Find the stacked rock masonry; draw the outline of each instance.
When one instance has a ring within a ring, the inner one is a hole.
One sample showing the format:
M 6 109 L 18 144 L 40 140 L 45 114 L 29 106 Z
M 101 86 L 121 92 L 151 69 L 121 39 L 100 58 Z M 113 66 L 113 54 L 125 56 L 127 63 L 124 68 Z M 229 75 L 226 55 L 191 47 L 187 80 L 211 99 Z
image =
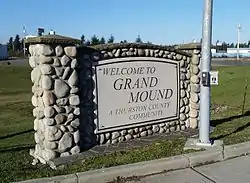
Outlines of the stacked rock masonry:
M 30 54 L 29 63 L 32 68 L 31 77 L 33 84 L 32 90 L 33 94 L 32 99 L 34 120 L 35 140 L 35 148 L 29 152 L 35 159 L 35 164 L 38 160 L 42 163 L 46 163 L 52 159 L 65 156 L 76 154 L 83 150 L 91 148 L 95 145 L 112 144 L 150 135 L 166 133 L 183 130 L 187 128 L 197 128 L 199 119 L 200 68 L 200 51 L 199 47 L 185 47 L 177 48 L 147 44 L 136 44 L 132 43 L 99 45 L 94 47 L 80 47 L 75 45 L 74 40 L 68 38 L 62 43 L 62 37 L 51 38 L 40 36 L 39 39 L 30 40 L 29 50 Z M 95 85 L 93 65 L 102 60 L 122 57 L 150 57 L 168 59 L 179 64 L 179 82 L 179 118 L 175 120 L 149 125 L 142 125 L 138 127 L 125 128 L 121 130 L 115 130 L 103 133 L 98 133 L 96 128 L 97 124 L 96 116 L 97 112 L 97 106 L 95 94 Z
M 45 163 L 51 159 L 62 156 L 67 156 L 71 154 L 75 154 L 80 152 L 80 148 L 79 144 L 80 140 L 79 129 L 80 121 L 79 117 L 80 113 L 80 99 L 78 94 L 79 90 L 79 81 L 77 69 L 78 65 L 78 62 L 76 58 L 77 50 L 75 46 L 63 47 L 59 45 L 53 47 L 49 45 L 40 44 L 29 45 L 29 50 L 30 54 L 29 63 L 33 69 L 31 73 L 31 79 L 33 83 L 32 92 L 33 92 L 32 103 L 35 108 L 33 110 L 33 114 L 35 118 L 34 122 L 35 138 L 36 145 L 34 150 L 31 150 L 31 155 L 43 163 Z
M 96 50 L 91 53 L 87 52 L 82 49 L 81 53 L 85 53 L 80 61 L 81 66 L 80 77 L 82 80 L 80 85 L 85 86 L 80 98 L 85 101 L 83 106 L 84 110 L 83 118 L 80 119 L 83 124 L 83 132 L 81 138 L 83 143 L 86 148 L 93 146 L 95 143 L 100 144 L 112 144 L 136 138 L 157 134 L 167 133 L 177 131 L 184 130 L 187 128 L 197 128 L 198 123 L 199 95 L 198 96 L 199 90 L 198 90 L 200 78 L 199 77 L 199 49 L 190 52 L 190 50 L 184 51 L 175 50 L 169 47 L 141 44 L 114 44 L 110 45 L 102 45 L 93 47 Z M 124 57 L 149 57 L 164 58 L 179 62 L 180 66 L 180 107 L 179 112 L 180 116 L 179 120 L 167 121 L 163 123 L 138 127 L 103 133 L 95 135 L 95 128 L 97 125 L 96 119 L 93 119 L 93 116 L 96 116 L 96 111 L 92 116 L 87 114 L 91 114 L 93 109 L 86 107 L 93 105 L 93 100 L 95 103 L 95 87 L 93 90 L 91 87 L 95 81 L 91 77 L 95 78 L 93 74 L 85 72 L 91 70 L 92 63 L 96 63 L 101 60 L 116 58 L 122 58 Z M 86 114 L 90 117 L 86 119 Z
M 190 84 L 188 90 L 190 92 L 189 105 L 189 110 L 190 108 L 189 114 L 189 118 L 187 122 L 188 127 L 195 129 L 198 128 L 199 119 L 200 101 L 200 90 L 201 72 L 200 67 L 201 49 L 201 45 L 199 44 L 188 44 L 186 45 L 182 45 L 177 47 L 177 49 L 182 50 L 184 51 L 192 54 L 192 58 L 191 59 L 189 72 L 190 74 Z
M 190 120 L 190 127 L 194 129 L 198 127 L 199 116 L 200 102 L 200 82 L 201 78 L 200 69 L 200 51 L 199 49 L 195 49 L 194 51 L 193 49 L 193 54 L 191 64 L 191 80 L 190 78 L 191 86 L 190 84 L 191 88 L 190 109 L 190 114 L 189 112 Z

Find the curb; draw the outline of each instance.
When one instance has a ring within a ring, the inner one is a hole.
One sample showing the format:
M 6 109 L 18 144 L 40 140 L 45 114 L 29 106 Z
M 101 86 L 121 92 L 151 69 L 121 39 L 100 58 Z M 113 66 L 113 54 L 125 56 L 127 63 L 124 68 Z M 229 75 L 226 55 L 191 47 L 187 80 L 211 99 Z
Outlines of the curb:
M 250 154 L 250 141 L 242 143 L 233 145 L 224 146 L 224 148 L 213 148 L 203 151 L 196 152 L 155 160 L 124 165 L 107 168 L 72 174 L 47 178 L 29 180 L 25 181 L 17 182 L 15 183 L 46 183 L 50 182 L 59 183 L 103 183 L 110 181 L 112 181 L 118 177 L 124 177 L 143 176 L 160 173 L 166 171 L 170 171 L 192 167 L 200 166 L 206 164 L 218 162 L 234 158 L 241 156 Z

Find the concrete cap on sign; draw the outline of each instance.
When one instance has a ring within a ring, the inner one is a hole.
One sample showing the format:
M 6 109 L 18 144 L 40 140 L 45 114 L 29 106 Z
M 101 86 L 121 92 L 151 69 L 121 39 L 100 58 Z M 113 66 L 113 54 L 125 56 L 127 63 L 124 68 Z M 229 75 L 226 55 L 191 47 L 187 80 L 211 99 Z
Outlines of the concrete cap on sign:
M 59 35 L 42 35 L 44 36 L 30 37 L 25 40 L 26 43 L 31 44 L 56 44 L 69 45 L 73 45 L 80 44 L 81 42 L 80 40 L 73 38 L 63 36 Z

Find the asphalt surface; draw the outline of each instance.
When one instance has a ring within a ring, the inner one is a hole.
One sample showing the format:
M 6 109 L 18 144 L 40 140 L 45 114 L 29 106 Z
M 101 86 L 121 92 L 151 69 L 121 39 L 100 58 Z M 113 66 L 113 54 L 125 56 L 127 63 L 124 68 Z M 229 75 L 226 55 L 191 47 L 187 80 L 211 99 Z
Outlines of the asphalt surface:
M 229 59 L 212 59 L 212 66 L 250 66 L 250 60 L 248 61 L 243 61 L 245 60 L 241 61 L 237 61 L 235 58 L 235 60 Z
M 235 59 L 236 60 L 228 59 L 224 58 L 226 59 L 212 59 L 212 66 L 250 66 L 250 60 L 248 61 L 238 61 Z M 28 59 L 16 59 L 16 60 L 0 61 L 0 65 L 1 63 L 3 64 L 7 64 L 7 62 L 9 62 L 14 65 L 23 65 L 28 64 Z
M 7 64 L 9 62 L 14 65 L 28 65 L 29 63 L 28 64 L 28 59 L 14 59 L 14 60 L 0 61 L 0 64 Z

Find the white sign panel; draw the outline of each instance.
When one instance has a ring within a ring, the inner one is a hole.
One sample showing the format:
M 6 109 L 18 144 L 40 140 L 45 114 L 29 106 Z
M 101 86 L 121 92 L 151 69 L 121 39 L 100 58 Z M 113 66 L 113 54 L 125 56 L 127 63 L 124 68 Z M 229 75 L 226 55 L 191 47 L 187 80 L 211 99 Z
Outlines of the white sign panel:
M 116 129 L 120 129 L 133 126 L 134 127 L 142 124 L 151 124 L 163 121 L 171 120 L 179 118 L 179 63 L 171 60 L 158 58 L 138 57 L 132 57 L 130 58 L 123 58 L 100 61 L 95 67 L 96 91 L 97 113 L 97 132 L 110 131 Z
M 210 84 L 213 85 L 218 85 L 218 71 L 210 71 Z

